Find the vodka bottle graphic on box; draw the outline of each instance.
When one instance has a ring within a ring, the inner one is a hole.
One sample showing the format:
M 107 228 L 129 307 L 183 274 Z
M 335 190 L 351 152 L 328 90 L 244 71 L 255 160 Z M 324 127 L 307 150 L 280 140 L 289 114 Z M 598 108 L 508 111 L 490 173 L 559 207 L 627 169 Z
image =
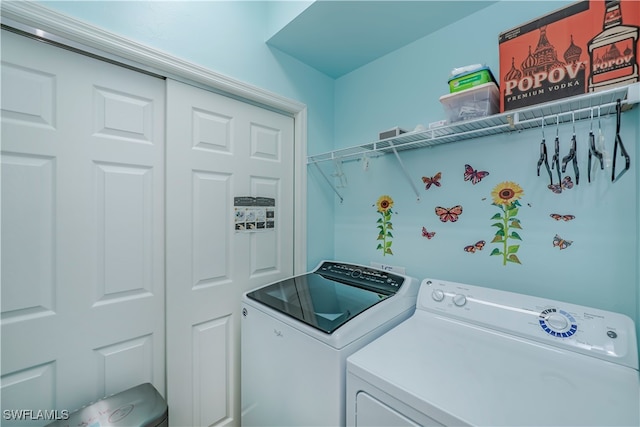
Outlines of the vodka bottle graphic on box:
M 624 25 L 620 0 L 606 0 L 605 5 L 603 31 L 590 40 L 587 46 L 589 51 L 591 68 L 588 84 L 588 90 L 592 92 L 629 84 L 639 81 L 637 57 L 637 45 L 639 34 L 639 26 Z

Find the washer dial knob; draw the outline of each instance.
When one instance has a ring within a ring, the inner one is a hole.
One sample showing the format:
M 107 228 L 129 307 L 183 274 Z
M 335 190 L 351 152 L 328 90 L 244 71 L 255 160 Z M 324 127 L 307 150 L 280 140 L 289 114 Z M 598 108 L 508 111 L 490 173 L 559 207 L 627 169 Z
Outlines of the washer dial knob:
M 432 292 L 432 299 L 435 301 L 439 302 L 443 300 L 445 296 L 444 292 L 442 290 L 438 289 L 437 289 Z
M 563 310 L 554 308 L 549 308 L 542 311 L 539 316 L 539 323 L 542 329 L 549 335 L 560 338 L 569 338 L 577 332 L 578 326 L 574 317 L 569 313 Z
M 551 314 L 547 315 L 546 320 L 547 325 L 549 325 L 552 329 L 557 330 L 562 330 L 567 328 L 568 324 L 568 320 L 563 316 L 559 314 L 553 313 L 555 314 Z
M 457 294 L 453 296 L 452 300 L 455 305 L 459 307 L 461 307 L 465 305 L 467 301 L 465 295 L 461 294 Z

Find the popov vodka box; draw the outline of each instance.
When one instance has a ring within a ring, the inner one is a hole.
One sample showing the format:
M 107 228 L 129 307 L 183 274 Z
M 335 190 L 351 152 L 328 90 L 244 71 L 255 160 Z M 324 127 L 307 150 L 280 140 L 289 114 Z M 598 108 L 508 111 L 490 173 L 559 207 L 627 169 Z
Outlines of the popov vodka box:
M 500 34 L 499 39 L 500 69 L 500 110 L 505 111 L 562 98 L 639 82 L 638 52 L 640 48 L 639 32 L 640 26 L 640 0 L 588 0 L 575 3 Z

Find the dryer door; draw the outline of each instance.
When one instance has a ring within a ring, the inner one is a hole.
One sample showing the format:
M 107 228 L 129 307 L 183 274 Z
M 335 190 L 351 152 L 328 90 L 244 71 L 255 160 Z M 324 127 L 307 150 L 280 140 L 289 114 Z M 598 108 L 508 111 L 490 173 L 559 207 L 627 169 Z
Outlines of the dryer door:
M 419 425 L 387 405 L 381 402 L 365 392 L 362 391 L 357 394 L 356 401 L 356 427 L 390 426 L 399 427 L 419 427 Z

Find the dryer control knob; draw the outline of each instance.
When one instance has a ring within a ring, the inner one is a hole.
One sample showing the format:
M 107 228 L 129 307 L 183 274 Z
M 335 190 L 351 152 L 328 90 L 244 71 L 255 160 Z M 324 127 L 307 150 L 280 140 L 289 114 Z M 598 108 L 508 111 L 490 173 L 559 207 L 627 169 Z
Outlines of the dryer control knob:
M 452 300 L 455 305 L 459 307 L 461 307 L 465 305 L 467 301 L 465 295 L 461 294 L 457 294 L 453 296 Z
M 568 321 L 564 315 L 558 314 L 549 314 L 545 319 L 546 323 L 552 328 L 557 331 L 561 331 L 567 328 L 569 325 Z
M 432 299 L 438 302 L 442 301 L 444 299 L 445 295 L 443 291 L 439 289 L 437 289 L 432 292 Z

